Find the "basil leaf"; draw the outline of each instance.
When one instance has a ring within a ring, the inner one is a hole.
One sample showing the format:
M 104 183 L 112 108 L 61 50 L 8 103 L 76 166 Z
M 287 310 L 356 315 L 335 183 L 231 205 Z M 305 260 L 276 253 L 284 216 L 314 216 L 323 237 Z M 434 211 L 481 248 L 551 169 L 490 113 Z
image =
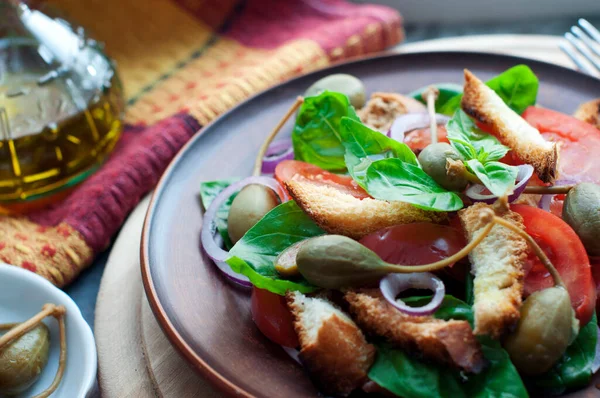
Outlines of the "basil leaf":
M 525 378 L 526 385 L 532 390 L 542 393 L 546 396 L 551 394 L 556 395 L 561 394 L 568 389 L 580 388 L 588 385 L 592 375 L 591 367 L 595 357 L 595 349 L 597 342 L 597 318 L 594 312 L 592 319 L 580 331 L 575 341 L 569 346 L 561 359 L 547 372 L 538 376 Z
M 372 130 L 360 122 L 344 116 L 341 120 L 340 137 L 345 150 L 345 162 L 349 172 L 353 178 L 361 187 L 366 188 L 366 175 L 368 167 L 375 161 L 390 158 L 397 158 L 405 162 L 418 165 L 416 156 L 409 147 L 405 144 L 392 139 L 379 132 Z
M 502 196 L 513 189 L 518 172 L 518 168 L 517 167 L 494 161 L 483 163 L 476 159 L 473 159 L 466 162 L 468 168 L 472 172 L 479 178 L 485 187 L 489 189 L 492 194 L 496 196 Z
M 450 369 L 446 366 L 427 363 L 414 356 L 410 356 L 397 349 L 385 344 L 377 345 L 378 349 L 376 360 L 369 372 L 369 378 L 388 390 L 396 394 L 407 398 L 444 397 L 452 398 L 457 397 L 475 397 L 479 398 L 490 397 L 527 397 L 528 394 L 518 373 L 512 364 L 508 355 L 498 342 L 485 338 L 480 338 L 483 354 L 491 365 L 478 375 L 462 375 L 459 371 Z M 462 319 L 473 323 L 473 311 L 469 305 L 451 296 L 447 295 L 434 316 L 441 319 Z M 422 304 L 429 301 L 431 297 L 416 297 L 404 300 L 408 303 Z
M 501 144 L 497 138 L 478 129 L 475 123 L 466 113 L 459 109 L 454 115 L 447 125 L 447 136 L 453 147 L 457 150 L 464 160 L 478 159 L 483 163 L 489 161 L 495 161 L 504 157 L 509 150 L 509 148 Z
M 204 182 L 200 186 L 200 195 L 203 207 L 207 209 L 215 198 L 226 188 L 234 182 L 238 180 L 237 178 L 233 179 L 229 179 Z M 233 194 L 229 199 L 225 201 L 217 212 L 215 222 L 216 227 L 223 240 L 223 244 L 226 250 L 230 250 L 233 245 L 228 233 L 228 214 L 233 200 L 237 194 Z
M 529 106 L 535 105 L 539 86 L 539 82 L 537 77 L 529 67 L 525 65 L 518 65 L 509 69 L 488 81 L 486 85 L 495 91 L 509 107 L 519 114 L 523 113 L 525 109 Z M 454 97 L 447 101 L 438 112 L 448 115 L 453 115 L 455 111 L 459 109 L 462 98 L 462 94 Z
M 435 105 L 436 112 L 443 108 L 446 103 L 450 100 L 458 95 L 462 94 L 463 90 L 463 86 L 458 84 L 452 83 L 441 83 L 432 85 L 436 87 L 439 91 L 439 94 L 436 100 Z M 407 95 L 419 101 L 424 104 L 426 103 L 422 96 L 423 94 L 431 85 L 430 85 L 419 88 Z
M 446 190 L 440 186 L 418 166 L 394 158 L 374 161 L 367 170 L 365 182 L 365 189 L 373 197 L 381 200 L 400 201 L 407 202 L 425 210 L 444 211 L 455 211 L 463 207 L 463 202 L 457 194 Z
M 344 160 L 345 151 L 339 137 L 340 122 L 342 117 L 348 117 L 355 120 L 359 119 L 347 96 L 340 93 L 326 91 L 315 97 L 306 97 L 299 110 L 292 136 L 295 158 L 318 166 L 327 170 L 344 171 L 346 167 Z
M 277 206 L 268 213 L 243 236 L 233 247 L 229 252 L 231 256 L 226 261 L 234 271 L 247 276 L 255 286 L 283 295 L 289 290 L 298 290 L 304 292 L 309 292 L 317 289 L 302 278 L 293 281 L 281 279 L 274 265 L 275 259 L 283 250 L 297 242 L 308 238 L 321 235 L 326 233 L 314 223 L 300 208 L 294 201 L 288 201 Z

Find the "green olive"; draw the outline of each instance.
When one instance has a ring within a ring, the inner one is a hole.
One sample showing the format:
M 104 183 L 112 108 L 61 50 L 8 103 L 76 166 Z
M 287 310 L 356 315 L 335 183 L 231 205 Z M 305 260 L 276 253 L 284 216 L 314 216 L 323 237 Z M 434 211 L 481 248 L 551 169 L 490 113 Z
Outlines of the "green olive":
M 570 225 L 580 238 L 588 253 L 593 256 L 600 256 L 600 186 L 590 183 L 580 183 L 570 190 L 565 199 L 562 215 L 563 219 Z
M 279 204 L 276 194 L 270 188 L 257 184 L 252 184 L 243 188 L 234 199 L 230 208 L 228 218 L 228 230 L 229 236 L 234 244 L 241 239 L 246 232 L 252 227 L 266 214 Z
M 317 81 L 306 90 L 305 97 L 316 96 L 325 91 L 332 91 L 341 93 L 347 95 L 350 101 L 351 105 L 358 109 L 363 107 L 366 101 L 366 92 L 365 87 L 361 80 L 349 74 L 332 74 Z
M 50 336 L 48 328 L 44 323 L 36 327 L 0 351 L 0 395 L 16 395 L 21 393 L 27 389 L 38 379 L 48 360 L 50 343 Z
M 568 292 L 562 287 L 552 287 L 534 293 L 525 300 L 521 309 L 521 316 L 516 329 L 504 342 L 504 346 L 516 368 L 522 373 L 528 375 L 534 375 L 541 374 L 549 370 L 563 355 L 566 349 L 576 336 L 578 332 L 578 324 L 572 307 Z
M 279 254 L 275 261 L 275 268 L 281 276 L 286 277 L 293 277 L 299 275 L 299 272 L 296 261 L 297 254 L 302 244 L 306 243 L 306 240 L 302 240 L 292 245 Z
M 466 188 L 468 182 L 463 176 L 452 176 L 447 174 L 447 159 L 460 160 L 460 156 L 452 146 L 447 143 L 438 143 L 429 145 L 420 152 L 418 159 L 424 171 L 436 181 L 441 186 L 448 190 L 460 192 Z
M 312 284 L 320 287 L 334 289 L 349 287 L 360 286 L 376 282 L 388 273 L 388 264 L 379 258 L 376 253 L 350 238 L 339 235 L 326 235 L 307 240 L 299 249 L 296 258 L 296 263 L 299 271 L 306 280 Z

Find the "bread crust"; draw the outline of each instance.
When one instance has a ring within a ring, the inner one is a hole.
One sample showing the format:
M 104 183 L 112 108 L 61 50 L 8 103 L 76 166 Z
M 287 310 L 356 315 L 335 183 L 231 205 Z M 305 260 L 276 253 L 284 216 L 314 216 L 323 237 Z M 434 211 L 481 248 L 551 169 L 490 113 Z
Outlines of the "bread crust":
M 396 93 L 374 92 L 369 100 L 362 109 L 358 110 L 357 114 L 363 123 L 373 129 L 383 132 L 387 132 L 390 128 L 396 118 L 401 115 L 411 112 L 426 112 L 425 105 L 414 99 Z
M 600 98 L 580 104 L 578 108 L 574 114 L 574 117 L 585 122 L 590 124 L 600 129 Z
M 464 112 L 489 127 L 502 143 L 508 146 L 517 155 L 520 160 L 533 166 L 538 176 L 543 182 L 552 183 L 557 178 L 558 148 L 557 143 L 546 142 L 539 132 L 505 104 L 496 93 L 469 71 L 465 69 L 465 85 L 461 106 Z
M 520 317 L 520 309 L 522 302 L 524 273 L 523 268 L 528 255 L 528 246 L 525 240 L 503 226 L 495 225 L 490 232 L 477 247 L 472 250 L 469 256 L 474 276 L 474 293 L 475 335 L 489 335 L 494 338 L 498 338 L 515 327 Z M 473 240 L 484 226 L 480 218 L 481 209 L 492 207 L 482 203 L 477 203 L 458 212 L 468 242 Z M 524 229 L 523 219 L 518 213 L 508 210 L 500 217 Z
M 480 345 L 476 339 L 467 321 L 459 320 L 446 321 L 428 316 L 410 316 L 399 311 L 386 301 L 378 290 L 371 290 L 349 291 L 344 296 L 350 307 L 350 311 L 358 324 L 368 333 L 383 337 L 392 344 L 410 352 L 419 354 L 428 359 L 436 362 L 450 365 L 472 373 L 479 373 L 484 367 L 486 362 L 482 353 Z
M 292 180 L 285 182 L 286 189 L 299 206 L 324 230 L 329 233 L 342 235 L 357 239 L 376 231 L 393 225 L 406 224 L 418 222 L 430 222 L 439 223 L 447 220 L 447 214 L 443 212 L 436 212 L 419 209 L 407 203 L 395 201 L 390 202 L 369 198 L 359 199 L 328 186 L 316 184 L 306 180 Z
M 367 342 L 362 332 L 354 322 L 340 310 L 324 298 L 309 298 L 298 292 L 288 292 L 286 296 L 288 307 L 291 311 L 294 319 L 294 326 L 299 339 L 301 348 L 299 357 L 319 390 L 327 394 L 339 396 L 347 396 L 354 390 L 361 387 L 368 379 L 368 371 L 374 361 L 376 352 L 375 347 Z M 316 303 L 310 300 L 318 300 L 332 307 L 334 313 L 324 313 L 315 325 L 304 324 L 302 313 L 310 309 L 306 307 Z

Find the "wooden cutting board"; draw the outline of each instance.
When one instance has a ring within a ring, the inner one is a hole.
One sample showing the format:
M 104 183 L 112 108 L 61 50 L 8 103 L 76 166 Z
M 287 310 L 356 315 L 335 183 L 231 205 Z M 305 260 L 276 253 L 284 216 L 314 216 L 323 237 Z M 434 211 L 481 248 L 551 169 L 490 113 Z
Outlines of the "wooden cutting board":
M 95 332 L 99 363 L 99 387 L 103 398 L 156 397 L 170 397 L 177 398 L 222 396 L 216 390 L 191 369 L 170 344 L 162 332 L 147 302 L 141 282 L 139 258 L 139 246 L 144 218 L 149 202 L 148 197 L 141 202 L 130 216 L 121 231 L 108 259 L 101 284 L 96 307 Z M 561 37 L 522 35 L 492 35 L 441 39 L 403 45 L 391 50 L 397 52 L 433 51 L 437 50 L 484 51 L 523 56 L 571 67 L 570 60 L 557 49 Z

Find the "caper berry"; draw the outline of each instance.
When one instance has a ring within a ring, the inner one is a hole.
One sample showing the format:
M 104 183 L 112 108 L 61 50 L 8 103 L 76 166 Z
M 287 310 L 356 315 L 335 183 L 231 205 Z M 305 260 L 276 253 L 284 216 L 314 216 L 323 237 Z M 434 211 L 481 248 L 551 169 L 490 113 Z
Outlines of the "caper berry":
M 570 225 L 580 238 L 588 253 L 593 256 L 600 256 L 600 186 L 590 183 L 580 183 L 571 189 L 567 195 L 564 204 L 562 215 L 563 219 Z
M 230 239 L 234 244 L 241 239 L 246 232 L 252 227 L 266 214 L 279 204 L 276 194 L 269 188 L 265 186 L 257 184 L 252 184 L 243 188 L 234 199 L 231 205 L 228 216 L 228 231 Z
M 314 285 L 325 288 L 337 289 L 346 287 L 361 286 L 376 282 L 389 272 L 389 265 L 379 258 L 376 253 L 359 243 L 347 237 L 339 235 L 326 235 L 309 239 L 302 244 L 296 256 L 296 262 L 298 269 L 307 281 Z
M 563 355 L 568 346 L 576 336 L 578 331 L 578 322 L 575 318 L 568 292 L 562 287 L 557 286 L 539 291 L 534 293 L 526 299 L 521 309 L 521 316 L 516 329 L 504 342 L 504 346 L 516 368 L 523 374 L 532 375 L 542 374 L 550 369 Z
M 292 245 L 279 254 L 275 261 L 275 268 L 281 276 L 286 277 L 293 277 L 299 275 L 299 272 L 296 261 L 297 254 L 302 244 L 306 242 L 306 240 L 302 240 Z
M 305 97 L 316 96 L 325 91 L 329 91 L 338 92 L 347 95 L 350 101 L 351 105 L 358 109 L 363 107 L 366 101 L 366 92 L 365 87 L 361 80 L 349 74 L 332 74 L 317 81 L 306 90 Z
M 424 171 L 436 181 L 439 185 L 448 190 L 460 192 L 466 188 L 468 182 L 463 176 L 457 175 L 449 175 L 447 172 L 447 159 L 460 160 L 460 156 L 452 146 L 447 143 L 438 143 L 429 145 L 420 152 L 418 159 Z
M 50 336 L 48 328 L 45 324 L 41 324 L 36 327 L 11 343 L 0 351 L 0 395 L 16 395 L 21 393 L 30 387 L 38 379 L 48 360 L 50 343 Z

